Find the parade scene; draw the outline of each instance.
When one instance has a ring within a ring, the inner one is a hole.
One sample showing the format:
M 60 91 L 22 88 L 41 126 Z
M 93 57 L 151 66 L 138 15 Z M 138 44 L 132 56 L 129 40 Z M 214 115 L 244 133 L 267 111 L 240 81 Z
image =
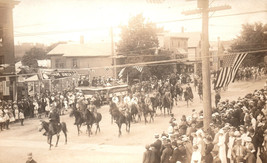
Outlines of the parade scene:
M 267 17 L 266 13 L 267 3 L 260 0 L 249 0 L 240 5 L 240 1 L 218 0 L 183 0 L 178 2 L 174 0 L 102 1 L 86 1 L 64 0 L 48 1 L 40 0 L 0 0 L 0 163 L 67 163 L 71 162 L 84 163 L 237 163 L 267 163 Z

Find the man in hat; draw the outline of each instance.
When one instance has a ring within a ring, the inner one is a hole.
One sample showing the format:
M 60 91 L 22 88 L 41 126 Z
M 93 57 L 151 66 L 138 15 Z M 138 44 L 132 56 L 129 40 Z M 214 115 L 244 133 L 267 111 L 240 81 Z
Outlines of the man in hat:
M 58 111 L 57 113 L 57 109 L 53 109 L 52 111 L 51 109 L 51 112 L 49 116 L 49 123 L 50 121 L 49 125 L 49 129 L 53 132 L 51 134 L 55 133 L 57 129 L 60 124 L 60 117 Z
M 34 159 L 33 161 L 32 154 L 33 153 L 28 153 L 28 158 L 26 162 L 27 163 L 37 163 Z
M 163 151 L 162 152 L 161 159 L 161 163 L 169 163 L 169 160 L 172 154 L 171 144 L 169 142 L 165 144 L 165 147 Z
M 155 163 L 160 163 L 160 151 L 162 144 L 162 142 L 159 138 L 159 134 L 155 134 L 154 136 L 156 140 L 155 141 L 154 143 L 149 146 L 153 146 L 154 147 L 154 151 L 156 156 L 155 157 Z
M 232 154 L 234 161 L 238 163 L 243 162 L 245 162 L 244 158 L 246 154 L 246 149 L 241 143 L 241 141 L 242 143 L 241 138 L 237 138 L 236 141 L 236 146 L 235 144 L 232 150 Z
M 151 162 L 152 160 L 152 156 L 153 158 L 152 153 L 152 151 L 150 149 L 150 145 L 148 144 L 145 146 L 146 150 L 143 155 L 143 163 L 153 163 Z

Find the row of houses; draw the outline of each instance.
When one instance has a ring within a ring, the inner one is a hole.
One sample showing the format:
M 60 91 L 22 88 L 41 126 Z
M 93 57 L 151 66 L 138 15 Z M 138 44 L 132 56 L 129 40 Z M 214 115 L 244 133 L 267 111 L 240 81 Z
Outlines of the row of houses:
M 90 43 L 84 44 L 82 40 L 80 44 L 60 44 L 53 49 L 48 54 L 51 60 L 51 69 L 77 69 L 80 73 L 86 74 L 90 76 L 90 78 L 101 76 L 111 77 L 116 78 L 118 72 L 121 68 L 112 68 L 116 65 L 117 67 L 121 64 L 124 64 L 123 59 L 125 59 L 127 56 L 119 54 L 113 51 L 113 46 L 111 42 Z M 201 32 L 193 32 L 187 33 L 183 32 L 179 33 L 167 33 L 162 33 L 158 34 L 159 45 L 158 49 L 171 51 L 172 53 L 171 55 L 172 59 L 177 59 L 182 57 L 183 61 L 178 63 L 174 68 L 177 73 L 187 72 L 196 73 L 201 70 Z M 226 43 L 228 42 L 223 42 L 219 40 L 215 42 L 210 42 L 210 53 L 211 57 L 210 61 L 212 70 L 219 70 L 222 60 L 222 56 L 225 50 L 230 45 Z M 154 55 L 157 55 L 156 51 Z

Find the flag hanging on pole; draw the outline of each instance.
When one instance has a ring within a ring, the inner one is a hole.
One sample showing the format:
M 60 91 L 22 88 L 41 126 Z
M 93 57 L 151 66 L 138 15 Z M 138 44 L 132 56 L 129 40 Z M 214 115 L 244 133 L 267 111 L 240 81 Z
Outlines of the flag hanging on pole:
M 143 66 L 134 66 L 132 67 L 136 69 L 140 72 L 142 72 L 143 68 Z
M 247 55 L 247 53 L 235 53 L 230 55 L 224 56 L 223 61 L 223 65 L 224 67 L 222 68 L 217 76 L 216 82 L 215 84 L 215 88 L 219 88 L 224 87 L 229 85 L 229 83 L 234 81 L 236 74 L 242 62 Z
M 126 68 L 125 66 L 123 69 L 122 68 L 118 75 L 119 79 L 120 78 L 122 77 L 124 72 Z

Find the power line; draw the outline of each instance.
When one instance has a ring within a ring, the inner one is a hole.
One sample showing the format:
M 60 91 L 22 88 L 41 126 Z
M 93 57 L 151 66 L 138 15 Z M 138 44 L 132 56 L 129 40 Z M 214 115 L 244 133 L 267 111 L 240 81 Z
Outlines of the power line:
M 32 33 L 18 34 L 13 37 L 24 37 L 28 36 L 45 35 L 62 34 L 67 33 L 71 33 L 87 31 L 93 31 L 105 29 L 105 30 L 109 30 L 111 28 L 104 27 L 101 27 L 97 28 L 89 28 L 75 29 L 63 31 L 57 31 L 39 32 Z M 257 11 L 245 12 L 239 13 L 229 14 L 213 16 L 209 18 L 215 18 L 226 17 L 242 15 L 253 14 L 265 12 L 267 12 L 267 10 L 261 10 Z M 179 19 L 166 21 L 152 22 L 155 24 L 162 24 L 178 22 L 183 21 L 197 20 L 201 19 L 201 17 L 197 17 L 195 18 L 191 18 Z M 121 26 L 114 26 L 114 28 L 118 28 Z
M 253 14 L 265 12 L 267 12 L 267 10 L 261 10 L 257 11 L 246 12 L 238 13 L 230 14 L 220 15 L 209 17 L 212 18 L 226 17 L 235 16 L 242 15 Z M 195 18 L 191 18 L 179 19 L 167 21 L 155 22 L 155 24 L 160 24 L 171 23 L 175 22 L 184 21 L 196 20 L 201 19 L 201 17 L 197 17 Z
M 185 58 L 183 59 L 174 59 L 158 61 L 144 62 L 135 63 L 119 65 L 111 66 L 92 67 L 88 68 L 84 68 L 74 69 L 77 70 L 85 70 L 100 69 L 104 69 L 118 68 L 122 67 L 139 66 L 144 66 L 152 64 L 159 64 L 163 63 L 176 62 L 180 63 L 184 62 L 189 61 L 189 60 Z M 214 56 L 216 57 L 232 55 L 238 53 L 252 53 L 267 52 L 267 49 L 263 49 L 265 50 L 248 51 L 242 52 L 235 52 L 226 54 L 218 55 Z M 208 56 L 194 57 L 195 59 L 199 59 L 199 60 L 203 58 L 213 58 L 213 56 L 209 56 L 211 55 Z M 59 69 L 62 70 L 75 70 L 73 69 L 66 69 L 62 68 L 64 69 Z M 192 62 L 194 62 L 193 60 Z
M 96 69 L 106 69 L 119 68 L 123 67 L 140 66 L 152 66 L 169 64 L 173 64 L 182 63 L 188 61 L 185 59 L 172 59 L 168 60 L 157 61 L 147 62 L 143 62 L 128 64 L 118 65 L 114 66 L 110 66 L 94 67 L 88 68 L 70 69 L 72 68 L 66 69 L 59 69 L 57 70 L 68 71 L 88 71 Z M 238 53 L 252 53 L 267 52 L 267 49 L 265 49 L 263 50 L 250 51 L 240 52 L 229 53 L 227 54 L 217 55 L 214 57 L 221 57 L 231 55 Z M 30 74 L 22 74 L 12 75 L 4 76 L 0 76 L 0 78 L 4 77 L 21 76 L 29 76 L 39 74 L 37 73 L 32 73 Z M 205 57 L 201 56 L 202 57 L 195 57 L 196 59 L 209 58 L 213 58 L 213 56 L 209 56 Z M 190 61 L 193 62 L 197 62 L 195 61 Z M 44 70 L 46 69 L 42 69 L 40 70 Z M 56 67 L 55 71 L 57 69 Z M 47 69 L 50 70 L 52 69 Z M 171 62 L 173 63 L 170 63 Z

